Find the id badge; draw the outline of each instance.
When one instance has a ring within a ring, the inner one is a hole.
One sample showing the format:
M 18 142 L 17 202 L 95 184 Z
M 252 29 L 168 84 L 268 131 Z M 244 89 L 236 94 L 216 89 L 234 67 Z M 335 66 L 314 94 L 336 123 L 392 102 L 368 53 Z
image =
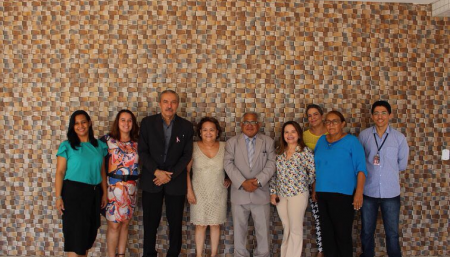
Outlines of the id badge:
M 380 165 L 380 155 L 378 154 L 377 153 L 374 157 L 373 161 L 373 165 Z

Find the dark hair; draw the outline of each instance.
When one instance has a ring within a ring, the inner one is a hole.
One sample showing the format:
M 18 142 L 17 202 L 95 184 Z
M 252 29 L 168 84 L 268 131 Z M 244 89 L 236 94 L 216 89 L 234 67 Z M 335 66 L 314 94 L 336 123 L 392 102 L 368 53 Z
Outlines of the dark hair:
M 126 109 L 123 109 L 118 112 L 111 128 L 110 135 L 113 138 L 120 141 L 120 136 L 119 123 L 120 115 L 123 113 L 127 113 L 131 115 L 132 119 L 132 128 L 130 132 L 130 137 L 131 141 L 137 142 L 138 141 L 139 133 L 139 129 L 135 115 L 130 111 Z
M 339 117 L 341 122 L 345 122 L 345 119 L 341 112 L 334 110 L 331 111 L 327 113 L 325 118 L 326 120 L 326 118 L 329 114 L 333 114 Z
M 67 134 L 68 140 L 71 146 L 74 150 L 77 150 L 77 147 L 80 147 L 80 140 L 74 129 L 76 116 L 80 115 L 84 115 L 88 122 L 91 122 L 91 119 L 89 115 L 83 110 L 77 110 L 72 114 L 70 118 L 68 131 Z M 94 136 L 93 128 L 92 127 L 92 123 L 91 123 L 88 131 L 89 141 L 94 147 L 98 147 L 98 143 Z
M 177 101 L 178 103 L 179 101 L 179 95 L 173 90 L 167 89 L 165 90 L 159 94 L 158 102 L 161 102 L 162 96 L 167 93 L 171 93 L 175 95 L 176 95 Z
M 306 146 L 303 139 L 303 131 L 301 127 L 297 122 L 293 121 L 289 121 L 285 123 L 284 123 L 282 127 L 280 139 L 278 149 L 277 147 L 276 153 L 279 155 L 284 153 L 286 149 L 287 145 L 287 143 L 284 138 L 284 134 L 285 128 L 287 125 L 292 125 L 295 129 L 297 131 L 298 137 L 298 144 L 300 147 L 301 148 L 300 151 L 304 151 L 303 150 Z
M 323 115 L 323 110 L 319 105 L 313 104 L 309 104 L 308 106 L 307 104 L 306 111 L 306 116 L 308 112 L 311 109 L 317 109 L 319 111 L 320 115 Z
M 214 123 L 216 128 L 218 131 L 218 136 L 215 138 L 217 139 L 219 138 L 222 132 L 222 128 L 221 128 L 219 123 L 218 120 L 212 117 L 205 117 L 201 119 L 197 126 L 197 134 L 200 139 L 201 139 L 201 131 L 202 127 L 205 122 L 209 122 Z
M 391 113 L 391 108 L 390 104 L 386 101 L 376 101 L 372 106 L 371 111 L 372 115 L 374 113 L 374 109 L 379 106 L 385 107 L 390 115 Z

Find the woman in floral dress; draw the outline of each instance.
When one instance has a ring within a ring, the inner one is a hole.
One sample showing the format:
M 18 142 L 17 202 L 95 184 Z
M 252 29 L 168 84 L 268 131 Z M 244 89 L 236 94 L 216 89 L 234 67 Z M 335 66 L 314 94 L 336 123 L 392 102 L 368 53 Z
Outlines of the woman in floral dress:
M 125 256 L 125 252 L 128 238 L 128 226 L 133 214 L 136 205 L 137 187 L 137 179 L 139 178 L 137 145 L 139 129 L 137 123 L 136 118 L 132 112 L 128 110 L 121 110 L 116 117 L 109 134 L 105 135 L 102 139 L 108 146 L 108 153 L 106 163 L 107 167 L 108 197 L 108 203 L 106 207 L 107 231 L 107 249 L 108 257 L 119 256 Z

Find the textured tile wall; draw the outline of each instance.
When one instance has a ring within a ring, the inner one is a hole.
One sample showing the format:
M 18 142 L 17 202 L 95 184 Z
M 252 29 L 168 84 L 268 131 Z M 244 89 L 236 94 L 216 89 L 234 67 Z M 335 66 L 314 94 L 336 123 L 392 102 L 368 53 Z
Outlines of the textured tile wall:
M 222 140 L 239 133 L 238 119 L 247 110 L 260 112 L 266 134 L 279 138 L 281 124 L 289 120 L 306 121 L 304 111 L 306 105 L 313 102 L 324 105 L 327 110 L 339 109 L 348 117 L 349 131 L 356 134 L 370 125 L 369 106 L 375 99 L 388 99 L 396 110 L 392 124 L 406 134 L 411 148 L 411 159 L 407 171 L 402 174 L 401 244 L 405 256 L 431 255 L 438 256 L 449 255 L 449 204 L 450 164 L 437 158 L 443 147 L 450 148 L 449 102 L 450 44 L 450 20 L 446 18 L 431 18 L 431 6 L 402 4 L 370 4 L 358 2 L 280 1 L 201 0 L 197 1 L 69 1 L 2 1 L 0 7 L 0 255 L 63 256 L 61 223 L 54 209 L 53 184 L 57 146 L 64 140 L 70 114 L 77 109 L 87 110 L 92 115 L 96 136 L 106 134 L 118 109 L 130 108 L 140 119 L 157 111 L 157 93 L 166 88 L 176 89 L 181 95 L 180 115 L 194 122 L 207 114 L 218 117 L 226 132 Z M 137 257 L 142 251 L 142 212 L 139 207 L 130 228 L 130 254 Z M 316 252 L 311 214 L 308 210 L 305 225 L 305 256 L 312 256 Z M 183 256 L 194 254 L 194 228 L 189 223 L 186 209 Z M 273 209 L 272 229 L 273 256 L 278 256 L 282 233 L 281 224 Z M 231 257 L 233 239 L 232 224 L 229 218 L 222 235 L 221 252 Z M 92 256 L 101 256 L 105 249 L 106 226 L 102 225 Z M 381 219 L 377 231 L 377 256 L 386 256 Z M 164 219 L 158 241 L 161 251 L 165 251 L 168 235 Z M 355 245 L 359 246 L 359 215 L 354 230 Z

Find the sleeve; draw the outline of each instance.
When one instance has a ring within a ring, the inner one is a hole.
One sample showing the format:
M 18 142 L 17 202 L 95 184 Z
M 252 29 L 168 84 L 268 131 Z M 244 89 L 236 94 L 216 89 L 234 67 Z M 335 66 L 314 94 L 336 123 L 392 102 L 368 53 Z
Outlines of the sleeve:
M 236 142 L 235 138 L 234 138 L 227 140 L 226 144 L 224 158 L 224 168 L 227 174 L 232 182 L 232 186 L 237 188 L 239 189 L 244 181 L 246 180 L 239 169 L 236 166 L 234 162 L 235 160 L 235 150 Z
M 270 180 L 269 179 L 269 183 L 270 195 L 276 195 L 277 193 L 276 187 L 277 183 L 277 169 L 274 174 Z M 278 162 L 278 155 L 276 158 L 276 162 Z
M 368 130 L 371 128 L 369 128 L 364 130 L 359 134 L 358 139 L 358 140 L 363 147 L 364 150 L 367 146 L 368 139 L 370 138 L 371 134 L 373 135 L 374 134 L 370 133 L 371 130 Z
M 101 148 L 101 152 L 103 157 L 105 157 L 108 153 L 108 147 L 106 143 L 102 140 L 99 140 L 99 145 Z
M 361 145 L 364 145 L 364 131 L 363 131 L 358 135 L 358 139 Z
M 266 151 L 268 155 L 267 160 L 263 169 L 260 173 L 256 175 L 256 177 L 263 187 L 264 186 L 269 182 L 275 172 L 276 168 L 276 164 L 275 162 L 276 156 L 274 146 L 274 142 L 271 138 L 267 137 L 264 141 L 265 147 L 266 147 Z
M 145 169 L 142 169 L 143 172 L 146 171 L 150 172 L 153 175 L 157 168 L 157 164 L 153 159 L 150 153 L 150 140 L 148 134 L 148 118 L 145 118 L 141 123 L 138 145 L 138 151 L 139 157 Z
M 314 155 L 310 149 L 306 147 L 304 157 L 305 155 L 305 162 L 304 164 L 306 169 L 308 173 L 308 185 L 310 185 L 314 183 L 315 179 L 315 170 Z
M 67 145 L 69 144 L 68 143 L 67 141 L 63 141 L 65 142 L 61 143 L 58 149 L 58 151 L 56 155 L 57 156 L 59 156 L 65 158 L 67 161 L 68 157 L 68 147 L 71 147 Z
M 182 172 L 186 170 L 187 166 L 191 160 L 192 159 L 193 147 L 193 127 L 192 123 L 188 122 L 186 125 L 187 133 L 186 131 L 187 137 L 187 141 L 184 146 L 183 152 L 180 158 L 177 163 L 173 166 L 171 170 L 168 171 L 173 172 L 172 178 L 175 178 L 179 176 Z
M 406 170 L 408 162 L 409 152 L 409 147 L 407 143 L 406 139 L 402 134 L 400 141 L 398 153 L 398 159 L 399 171 L 403 171 Z
M 352 145 L 352 160 L 355 173 L 355 176 L 357 176 L 359 172 L 363 172 L 367 178 L 367 172 L 366 165 L 364 148 L 356 137 L 355 136 L 353 141 L 354 141 Z

